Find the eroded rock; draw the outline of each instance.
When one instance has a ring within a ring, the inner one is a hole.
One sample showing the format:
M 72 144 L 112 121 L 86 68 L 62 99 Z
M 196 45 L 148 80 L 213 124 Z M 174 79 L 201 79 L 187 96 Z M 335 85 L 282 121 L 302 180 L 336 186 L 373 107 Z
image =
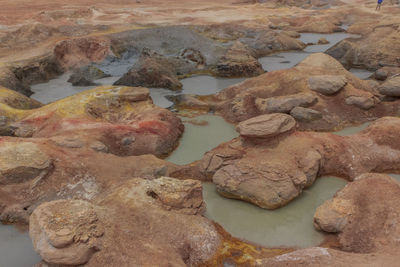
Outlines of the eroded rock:
M 311 89 L 312 90 L 320 93 L 324 95 L 331 95 L 335 94 L 341 90 L 346 84 L 346 78 L 343 76 L 323 75 L 319 75 L 321 76 L 313 76 L 309 78 L 308 82 Z
M 262 115 L 239 123 L 236 129 L 242 137 L 257 138 L 268 138 L 276 136 L 280 134 L 288 132 L 294 129 L 296 125 L 295 120 L 291 116 L 284 114 L 278 113 L 273 114 Z
M 314 219 L 315 226 L 319 229 L 328 232 L 337 233 L 339 237 L 339 242 L 343 250 L 361 253 L 376 252 L 387 247 L 398 246 L 398 236 L 400 232 L 400 227 L 394 222 L 398 220 L 398 215 L 400 184 L 388 175 L 369 173 L 358 177 L 335 195 L 333 199 L 327 201 L 317 209 Z

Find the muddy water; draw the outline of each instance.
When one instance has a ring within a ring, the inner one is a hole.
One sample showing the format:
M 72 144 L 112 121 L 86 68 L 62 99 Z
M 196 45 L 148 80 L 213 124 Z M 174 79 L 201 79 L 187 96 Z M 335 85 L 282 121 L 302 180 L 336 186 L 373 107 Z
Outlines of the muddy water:
M 201 115 L 192 120 L 183 118 L 185 126 L 185 130 L 183 135 L 180 140 L 180 145 L 171 155 L 167 160 L 176 164 L 187 164 L 202 158 L 205 152 L 209 151 L 216 147 L 222 143 L 230 140 L 238 136 L 233 125 L 227 122 L 221 117 L 213 115 Z M 193 121 L 195 124 L 189 122 Z
M 225 88 L 245 80 L 242 78 L 236 78 L 232 79 L 211 77 L 213 76 L 200 75 L 188 78 L 182 79 L 183 89 L 180 91 L 173 91 L 161 88 L 150 88 L 150 94 L 155 104 L 161 107 L 166 108 L 170 107 L 173 103 L 165 98 L 169 95 L 188 94 L 207 95 L 216 93 Z M 93 88 L 97 86 L 72 86 L 72 84 L 67 81 L 72 73 L 65 73 L 57 78 L 53 79 L 46 83 L 37 84 L 32 86 L 31 89 L 34 93 L 31 97 L 45 104 L 61 99 L 86 90 Z M 118 75 L 96 80 L 94 81 L 100 85 L 111 85 L 120 78 Z
M 332 177 L 324 177 L 318 179 L 311 188 L 305 190 L 301 196 L 284 207 L 271 211 L 259 208 L 254 205 L 242 201 L 227 199 L 222 197 L 217 193 L 214 185 L 206 182 L 203 186 L 203 194 L 207 207 L 206 216 L 222 225 L 226 230 L 234 236 L 248 240 L 266 246 L 287 246 L 308 247 L 318 245 L 323 239 L 323 234 L 315 230 L 313 226 L 313 216 L 316 208 L 326 200 L 332 197 L 339 189 L 343 188 L 346 183 L 343 179 Z
M 358 37 L 358 35 L 354 35 L 345 33 L 319 34 L 313 33 L 302 33 L 299 39 L 305 43 L 312 43 L 315 45 L 310 45 L 306 47 L 303 51 L 283 52 L 260 58 L 259 57 L 259 62 L 263 65 L 264 70 L 268 71 L 272 71 L 290 68 L 296 65 L 311 54 L 319 52 L 324 52 L 328 49 L 333 46 L 337 43 L 346 38 L 353 37 Z M 330 44 L 325 44 L 323 45 L 317 44 L 320 38 L 324 38 L 328 40 Z M 361 70 L 355 70 L 355 72 L 361 75 Z M 362 75 L 366 75 L 364 72 Z
M 30 267 L 37 263 L 41 261 L 41 259 L 37 253 L 33 249 L 32 243 L 27 232 L 22 232 L 18 231 L 15 227 L 7 225 L 0 225 L 0 266 L 9 267 Z
M 374 72 L 363 69 L 351 68 L 349 71 L 359 78 L 362 79 L 366 79 L 370 77 Z
M 357 133 L 360 132 L 368 127 L 371 123 L 372 122 L 368 122 L 361 124 L 361 125 L 344 128 L 343 130 L 335 132 L 333 132 L 334 134 L 342 136 L 349 136 Z
M 70 78 L 71 73 L 65 73 L 57 78 L 53 79 L 46 83 L 42 83 L 31 86 L 31 90 L 35 93 L 30 97 L 35 99 L 45 104 L 64 98 L 83 91 L 96 87 L 97 86 L 72 86 L 72 84 L 66 81 Z M 119 77 L 109 77 L 101 79 L 94 81 L 100 85 L 110 85 L 114 83 Z
M 310 45 L 305 48 L 304 51 L 309 53 L 324 52 L 328 49 L 344 39 L 351 37 L 360 37 L 357 35 L 345 33 L 320 34 L 314 33 L 302 33 L 300 38 L 298 39 L 307 44 L 309 43 L 313 43 L 315 45 Z M 320 38 L 324 38 L 330 42 L 327 44 L 317 44 Z

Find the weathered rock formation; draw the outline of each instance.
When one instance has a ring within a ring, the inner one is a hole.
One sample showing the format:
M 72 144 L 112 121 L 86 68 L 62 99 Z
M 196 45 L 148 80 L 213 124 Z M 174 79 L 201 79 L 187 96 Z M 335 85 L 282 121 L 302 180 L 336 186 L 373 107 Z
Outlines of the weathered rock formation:
M 238 125 L 251 125 L 245 129 L 250 131 L 241 138 L 237 138 L 221 145 L 206 154 L 203 159 L 188 166 L 172 175 L 179 176 L 201 177 L 206 180 L 211 180 L 217 185 L 217 189 L 222 195 L 251 202 L 263 208 L 272 209 L 283 206 L 300 194 L 303 189 L 313 184 L 317 176 L 332 175 L 346 178 L 350 180 L 363 173 L 372 171 L 381 172 L 395 171 L 400 168 L 400 146 L 395 133 L 400 126 L 400 119 L 392 117 L 386 117 L 376 121 L 363 131 L 353 136 L 343 137 L 328 133 L 304 132 L 295 132 L 287 134 L 280 134 L 281 128 L 277 126 L 274 134 L 269 133 L 270 138 L 259 138 L 258 129 L 263 127 L 266 122 L 255 117 Z M 239 131 L 243 131 L 243 126 L 238 126 Z M 268 127 L 269 132 L 274 128 Z M 250 123 L 255 120 L 255 124 Z
M 358 176 L 355 180 L 337 193 L 334 198 L 327 201 L 317 209 L 314 218 L 314 223 L 317 229 L 327 232 L 338 234 L 338 240 L 342 249 L 348 251 L 360 253 L 367 253 L 379 251 L 386 247 L 399 247 L 398 239 L 400 232 L 400 226 L 395 222 L 399 220 L 400 186 L 399 182 L 387 175 L 369 173 Z
M 188 73 L 196 67 L 188 62 L 183 62 L 177 58 L 173 59 L 169 59 L 149 50 L 145 49 L 142 53 L 140 58 L 138 64 L 131 69 L 118 80 L 113 85 L 140 86 L 155 88 L 165 88 L 173 90 L 178 90 L 182 88 L 182 86 L 177 77 L 177 73 L 180 73 L 179 69 L 185 69 Z M 185 64 L 187 68 L 181 66 Z
M 363 122 L 370 119 L 386 115 L 399 115 L 398 101 L 390 102 L 380 102 L 380 95 L 370 83 L 359 79 L 346 70 L 341 64 L 326 54 L 317 53 L 310 56 L 296 66 L 290 69 L 275 71 L 263 74 L 257 77 L 248 79 L 240 83 L 227 88 L 214 96 L 203 97 L 199 99 L 209 103 L 210 107 L 230 122 L 239 122 L 259 115 L 278 112 L 289 113 L 296 107 L 308 108 L 321 113 L 311 120 L 298 119 L 300 129 L 311 130 L 321 130 L 326 131 L 336 129 L 355 122 Z
M 375 70 L 385 66 L 394 67 L 400 67 L 400 37 L 398 27 L 396 24 L 392 25 L 381 25 L 377 26 L 373 25 L 369 25 L 374 30 L 362 38 L 349 38 L 340 42 L 328 50 L 326 53 L 337 59 L 346 67 L 360 67 L 368 69 Z
M 169 111 L 153 105 L 147 88 L 139 87 L 100 87 L 86 91 L 36 109 L 24 110 L 19 110 L 3 104 L 0 112 L 9 120 L 8 128 L 15 136 L 24 137 L 37 137 L 44 138 L 58 136 L 78 136 L 82 139 L 88 139 L 102 142 L 107 148 L 109 152 L 120 155 L 138 155 L 150 153 L 160 156 L 171 152 L 176 146 L 179 138 L 183 131 L 183 125 L 178 117 Z

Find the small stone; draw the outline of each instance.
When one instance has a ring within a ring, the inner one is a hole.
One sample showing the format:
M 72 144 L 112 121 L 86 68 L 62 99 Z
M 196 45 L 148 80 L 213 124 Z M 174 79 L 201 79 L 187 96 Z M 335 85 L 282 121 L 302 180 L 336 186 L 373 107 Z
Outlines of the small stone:
M 129 137 L 125 137 L 121 140 L 121 144 L 125 146 L 127 146 L 131 144 L 136 140 L 135 137 L 131 136 L 127 136 Z
M 304 122 L 308 122 L 320 119 L 322 118 L 322 114 L 318 111 L 312 109 L 300 107 L 295 107 L 290 113 L 290 115 L 296 119 L 296 120 Z
M 327 39 L 322 37 L 322 39 L 321 37 L 318 41 L 318 44 L 329 44 L 329 41 Z

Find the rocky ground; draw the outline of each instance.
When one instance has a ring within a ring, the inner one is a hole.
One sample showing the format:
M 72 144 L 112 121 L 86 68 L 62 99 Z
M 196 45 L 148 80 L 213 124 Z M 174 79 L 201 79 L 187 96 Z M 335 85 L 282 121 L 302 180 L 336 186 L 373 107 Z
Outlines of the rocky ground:
M 0 0 L 0 179 L 0 221 L 6 223 L 27 226 L 35 249 L 43 260 L 35 266 L 335 266 L 397 266 L 399 259 L 399 182 L 382 173 L 398 173 L 400 169 L 400 117 L 400 21 L 398 1 L 385 1 L 380 12 L 375 12 L 375 1 L 314 0 L 310 1 L 269 0 L 261 1 L 186 1 L 170 0 L 112 1 L 72 0 L 67 2 L 42 0 L 32 2 Z M 327 240 L 319 246 L 305 249 L 287 248 L 267 248 L 233 237 L 219 225 L 204 216 L 206 207 L 202 194 L 202 181 L 213 182 L 222 196 L 246 201 L 265 209 L 277 209 L 293 201 L 318 178 L 327 174 L 347 179 L 350 183 L 316 210 L 313 223 L 317 230 L 326 233 Z M 222 144 L 206 153 L 202 159 L 180 167 L 164 159 L 176 149 L 185 129 L 179 114 L 193 115 L 212 112 L 235 124 L 239 137 Z M 324 53 L 313 53 L 292 68 L 266 72 L 257 59 L 283 51 L 301 51 L 311 44 L 299 40 L 300 33 L 332 33 L 344 31 L 359 35 L 341 41 Z M 180 95 L 174 98 L 174 109 L 166 109 L 154 105 L 148 88 L 163 88 L 179 92 L 182 88 L 181 79 L 199 74 L 228 78 L 248 78 L 213 95 Z M 72 73 L 68 81 L 75 86 L 96 86 L 97 80 L 111 75 L 121 77 L 112 85 L 100 86 L 45 105 L 30 98 L 32 85 L 49 80 L 67 72 Z M 365 130 L 352 136 L 342 137 L 328 132 L 374 120 Z M 375 73 L 363 81 L 350 72 L 351 68 L 367 69 Z M 127 71 L 114 66 L 128 66 Z

